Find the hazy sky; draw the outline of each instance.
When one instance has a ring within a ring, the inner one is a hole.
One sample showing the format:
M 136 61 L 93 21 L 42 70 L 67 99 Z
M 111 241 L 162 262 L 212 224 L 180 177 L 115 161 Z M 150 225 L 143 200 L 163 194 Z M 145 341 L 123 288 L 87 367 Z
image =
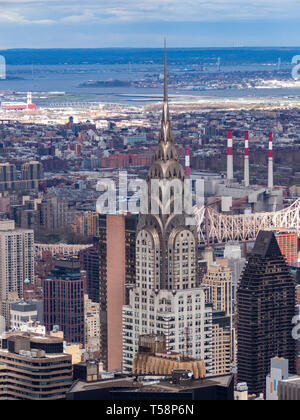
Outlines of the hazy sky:
M 10 48 L 93 47 L 161 47 L 163 36 L 167 37 L 169 46 L 280 46 L 300 46 L 300 0 L 190 0 L 38 0 L 0 0 L 0 49 Z

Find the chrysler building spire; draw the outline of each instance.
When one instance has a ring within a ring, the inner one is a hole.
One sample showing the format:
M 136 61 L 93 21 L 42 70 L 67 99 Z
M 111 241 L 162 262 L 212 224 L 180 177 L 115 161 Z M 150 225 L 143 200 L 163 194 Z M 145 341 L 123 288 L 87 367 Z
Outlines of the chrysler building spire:
M 167 61 L 166 42 L 165 40 L 164 53 L 164 81 L 163 104 L 163 109 L 161 123 L 161 127 L 158 146 L 155 155 L 153 163 L 149 171 L 148 180 L 153 179 L 171 179 L 178 178 L 184 181 L 184 171 L 178 159 L 178 154 L 174 142 L 171 126 L 169 107 L 168 96 L 167 67 Z
M 166 41 L 165 39 L 164 50 L 164 95 L 163 110 L 162 123 L 161 128 L 160 141 L 163 141 L 164 143 L 173 142 L 173 138 L 171 130 L 170 117 L 169 111 L 168 94 L 168 86 L 167 65 L 167 56 L 166 45 Z

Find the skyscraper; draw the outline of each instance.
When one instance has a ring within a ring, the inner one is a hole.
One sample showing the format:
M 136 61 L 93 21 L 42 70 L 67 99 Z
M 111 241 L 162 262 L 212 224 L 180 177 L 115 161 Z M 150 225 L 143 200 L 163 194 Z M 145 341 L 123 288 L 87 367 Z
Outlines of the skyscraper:
M 99 228 L 98 237 L 93 247 L 81 252 L 80 257 L 82 269 L 86 271 L 87 275 L 87 293 L 91 301 L 99 304 L 100 318 L 100 359 L 103 363 L 104 369 L 109 371 L 121 368 L 122 362 L 122 308 L 126 301 L 126 286 L 135 284 L 135 245 L 137 222 L 137 216 L 128 214 L 126 215 L 113 215 L 99 214 Z
M 4 316 L 6 320 L 6 324 L 9 328 L 9 308 L 10 294 L 14 293 L 19 299 L 23 299 L 23 291 L 24 281 L 27 280 L 32 283 L 34 282 L 34 232 L 31 230 L 16 229 L 14 221 L 6 220 L 0 222 L 0 315 Z
M 39 211 L 39 215 L 40 219 L 39 222 L 40 226 L 51 231 L 57 229 L 61 228 L 66 226 L 68 217 L 68 202 L 65 200 L 61 200 L 54 196 L 52 197 L 43 199 L 42 202 L 37 205 Z
M 73 259 L 56 261 L 55 267 L 47 278 L 43 281 L 44 297 L 44 324 L 48 332 L 52 331 L 54 326 L 59 326 L 64 333 L 65 340 L 69 343 L 79 343 L 84 344 L 84 286 L 85 278 L 80 269 L 80 262 Z
M 2 191 L 15 190 L 17 183 L 17 175 L 16 166 L 13 164 L 6 163 L 4 164 L 0 164 L 0 189 L 1 193 Z
M 203 280 L 202 284 L 205 288 L 206 299 L 206 303 L 212 305 L 213 309 L 213 338 L 212 342 L 213 354 L 213 374 L 227 374 L 231 372 L 231 368 L 235 358 L 235 348 L 234 317 L 234 298 L 232 276 L 232 272 L 227 259 L 222 259 L 218 258 L 215 263 L 209 265 Z
M 260 231 L 252 253 L 241 279 L 237 295 L 238 305 L 238 326 L 237 330 L 238 344 L 238 382 L 247 382 L 250 394 L 264 393 L 266 377 L 270 370 L 270 362 L 272 358 L 277 357 L 288 359 L 291 373 L 295 372 L 296 349 L 292 333 L 293 326 L 292 322 L 295 312 L 295 283 L 279 247 L 273 232 L 269 231 Z
M 89 237 L 95 237 L 97 236 L 99 227 L 98 228 L 99 219 L 98 214 L 95 212 L 83 212 L 75 216 L 75 221 L 73 227 L 74 233 L 82 236 Z
M 100 339 L 99 341 L 100 333 L 100 322 L 99 303 L 96 303 L 89 299 L 87 294 L 85 294 L 84 303 L 84 309 L 85 313 L 84 317 L 85 327 L 85 347 L 84 345 L 85 350 L 91 353 L 100 352 Z
M 196 287 L 197 283 L 197 234 L 195 229 L 186 224 L 187 215 L 183 212 L 174 211 L 176 206 L 184 203 L 184 187 L 185 173 L 179 161 L 172 134 L 168 100 L 166 49 L 165 52 L 165 68 L 163 112 L 159 142 L 152 165 L 147 178 L 149 195 L 148 204 L 148 213 L 140 214 L 137 232 L 136 245 L 136 287 L 130 291 L 129 304 L 123 307 L 123 371 L 131 371 L 134 357 L 138 350 L 139 335 L 150 334 L 165 334 L 167 351 L 183 352 L 187 356 L 205 360 L 207 372 L 210 373 L 211 363 L 211 308 L 206 307 L 204 289 Z M 164 207 L 164 198 L 169 191 L 170 212 Z M 151 187 L 155 184 L 158 188 L 157 194 L 151 193 Z
M 37 189 L 39 185 L 39 182 L 43 179 L 44 175 L 44 171 L 42 163 L 36 161 L 32 161 L 22 165 L 22 178 L 24 181 L 24 189 Z

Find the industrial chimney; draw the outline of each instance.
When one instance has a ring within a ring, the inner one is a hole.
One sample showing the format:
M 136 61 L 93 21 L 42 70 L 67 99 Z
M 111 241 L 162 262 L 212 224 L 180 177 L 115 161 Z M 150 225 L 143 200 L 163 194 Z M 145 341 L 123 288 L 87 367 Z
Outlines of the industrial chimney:
M 268 188 L 272 190 L 274 186 L 274 182 L 273 165 L 273 135 L 271 131 L 269 134 L 269 151 L 268 170 Z
M 32 105 L 32 94 L 33 93 L 29 92 L 27 94 L 27 106 L 30 107 L 28 106 Z
M 232 181 L 233 179 L 233 147 L 232 134 L 232 130 L 228 130 L 228 134 L 227 153 L 227 179 L 228 181 Z
M 188 145 L 185 148 L 185 177 L 190 177 L 190 149 Z
M 245 145 L 244 164 L 244 181 L 245 187 L 249 187 L 250 183 L 250 179 L 249 162 L 249 134 L 247 130 L 245 133 Z

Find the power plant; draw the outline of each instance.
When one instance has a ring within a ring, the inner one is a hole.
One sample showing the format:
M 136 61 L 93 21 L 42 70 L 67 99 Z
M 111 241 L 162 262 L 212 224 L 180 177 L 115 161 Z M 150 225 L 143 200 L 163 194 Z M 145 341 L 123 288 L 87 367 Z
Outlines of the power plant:
M 300 219 L 299 214 L 300 200 L 284 210 L 283 201 L 283 190 L 274 186 L 273 136 L 273 132 L 269 132 L 268 151 L 268 179 L 267 186 L 251 185 L 250 180 L 249 132 L 245 131 L 244 160 L 244 180 L 241 185 L 234 179 L 233 142 L 232 130 L 228 130 L 227 143 L 227 175 L 226 179 L 219 176 L 212 176 L 208 174 L 193 173 L 191 176 L 192 180 L 203 179 L 204 185 L 205 206 L 196 206 L 195 211 L 200 241 L 201 243 L 212 244 L 223 243 L 230 240 L 239 241 L 254 241 L 260 229 L 266 229 L 278 227 L 295 227 L 300 237 Z
M 2 102 L 1 105 L 2 109 L 9 110 L 35 110 L 37 109 L 37 105 L 33 103 L 32 102 L 32 94 L 33 93 L 29 92 L 27 94 L 27 102 Z

